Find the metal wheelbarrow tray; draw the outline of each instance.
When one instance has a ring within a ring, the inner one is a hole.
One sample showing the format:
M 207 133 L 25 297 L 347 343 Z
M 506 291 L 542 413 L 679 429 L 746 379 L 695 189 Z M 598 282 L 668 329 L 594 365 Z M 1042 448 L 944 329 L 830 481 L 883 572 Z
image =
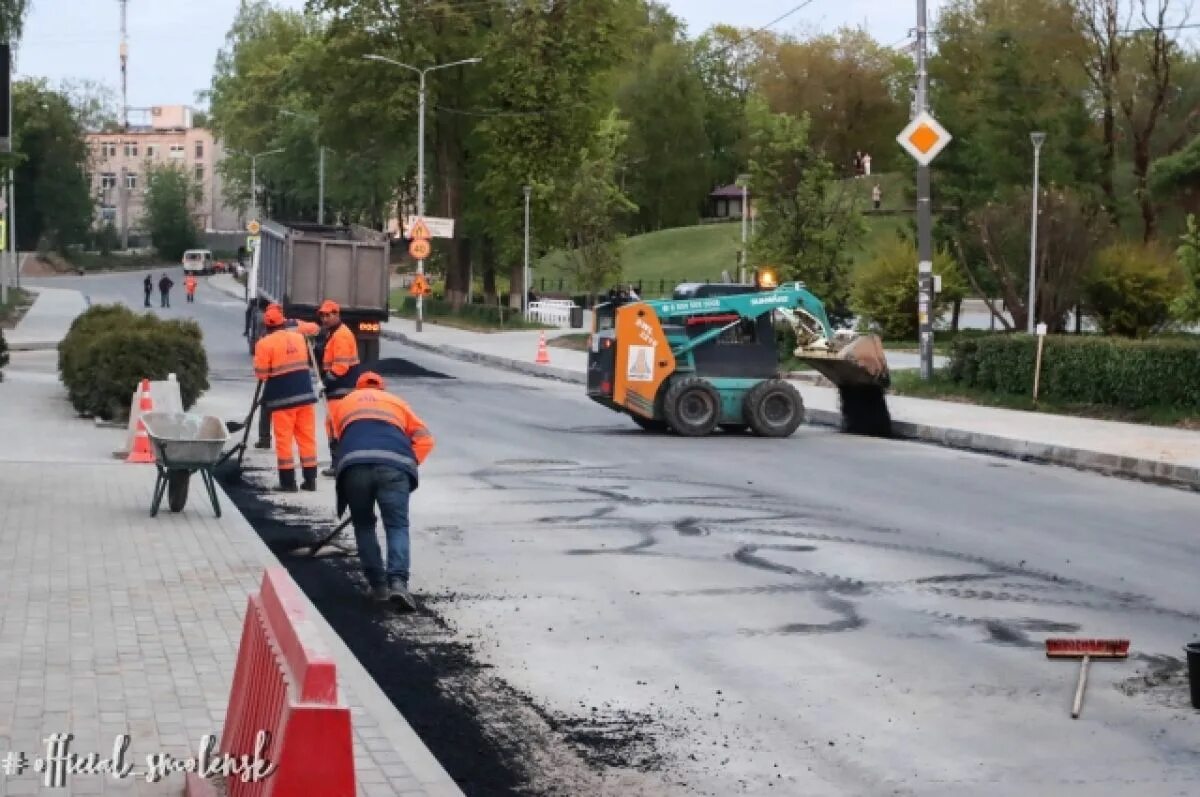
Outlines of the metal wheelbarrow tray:
M 217 517 L 221 516 L 219 501 L 216 493 L 213 470 L 221 455 L 229 434 L 224 422 L 217 417 L 188 413 L 169 413 L 151 412 L 143 415 L 142 419 L 155 454 L 157 477 L 150 517 L 156 516 L 164 494 L 168 496 L 168 506 L 172 512 L 181 512 L 186 505 L 191 474 L 199 470 Z

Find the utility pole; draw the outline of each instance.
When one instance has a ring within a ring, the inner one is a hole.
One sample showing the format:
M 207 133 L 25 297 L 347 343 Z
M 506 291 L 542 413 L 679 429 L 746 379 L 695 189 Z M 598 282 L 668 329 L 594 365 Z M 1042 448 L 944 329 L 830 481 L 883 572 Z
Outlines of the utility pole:
M 121 67 L 122 91 L 122 111 L 121 122 L 123 131 L 128 131 L 128 118 L 127 73 L 128 50 L 127 41 L 127 0 L 119 0 L 121 7 L 120 17 L 121 25 L 120 59 Z
M 417 218 L 423 220 L 425 216 L 425 121 L 426 99 L 426 76 L 428 72 L 460 65 L 476 64 L 481 62 L 481 58 L 472 58 L 426 67 L 422 69 L 376 54 L 366 54 L 362 56 L 366 60 L 384 62 L 414 72 L 419 76 L 418 160 L 417 187 Z M 416 331 L 421 333 L 423 326 L 423 294 L 418 294 L 417 299 L 417 308 Z M 417 258 L 417 275 L 424 275 L 424 258 Z
M 325 145 L 319 146 L 319 195 L 318 224 L 323 225 L 324 221 L 325 183 Z
M 530 203 L 532 187 L 527 184 L 524 188 L 524 209 L 525 217 L 524 240 L 524 260 L 522 305 L 524 309 L 523 316 L 528 316 L 528 301 L 530 273 Z
M 119 178 L 118 188 L 120 200 L 121 230 L 122 250 L 128 250 L 129 227 L 128 214 L 128 174 L 127 167 L 122 165 L 120 172 Z
M 748 175 L 743 175 L 738 178 L 742 188 L 741 219 L 741 248 L 738 280 L 739 284 L 744 283 L 745 279 L 747 261 L 748 219 L 749 214 L 748 205 Z
M 931 380 L 933 372 L 933 303 L 931 181 L 929 164 L 918 164 L 917 172 L 918 256 L 919 328 L 920 372 L 922 380 Z M 927 79 L 927 0 L 917 0 L 917 113 L 928 112 Z
M 1030 136 L 1034 149 L 1034 162 L 1032 208 L 1029 275 L 1027 321 L 1027 332 L 1031 335 L 1035 333 L 1037 317 L 1036 304 L 1036 277 L 1037 241 L 1039 221 L 1038 215 L 1040 151 L 1047 134 L 1043 132 L 1033 132 Z

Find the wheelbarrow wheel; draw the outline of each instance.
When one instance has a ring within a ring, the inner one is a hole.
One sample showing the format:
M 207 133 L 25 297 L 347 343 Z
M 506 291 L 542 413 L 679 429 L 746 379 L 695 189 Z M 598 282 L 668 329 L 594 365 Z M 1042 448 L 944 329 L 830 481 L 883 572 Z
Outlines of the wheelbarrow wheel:
M 190 472 L 185 470 L 171 470 L 168 475 L 168 504 L 171 511 L 177 513 L 183 510 L 187 502 L 190 477 Z

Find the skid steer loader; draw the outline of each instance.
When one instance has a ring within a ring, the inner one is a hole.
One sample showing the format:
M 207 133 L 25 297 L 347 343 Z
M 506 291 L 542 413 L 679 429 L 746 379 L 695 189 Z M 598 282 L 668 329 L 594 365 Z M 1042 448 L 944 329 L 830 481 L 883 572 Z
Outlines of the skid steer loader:
M 827 378 L 839 390 L 844 432 L 890 437 L 891 421 L 884 395 L 891 379 L 880 339 L 873 335 L 835 336 L 822 303 L 799 282 L 777 285 L 771 272 L 761 272 L 752 284 L 678 285 L 672 299 L 601 304 L 595 308 L 588 350 L 587 396 L 610 409 L 630 415 L 642 429 L 698 437 L 720 430 L 737 433 L 749 430 L 763 437 L 789 437 L 804 420 L 805 410 L 798 390 L 781 376 L 774 318 L 781 317 L 794 328 L 798 344 L 793 355 Z

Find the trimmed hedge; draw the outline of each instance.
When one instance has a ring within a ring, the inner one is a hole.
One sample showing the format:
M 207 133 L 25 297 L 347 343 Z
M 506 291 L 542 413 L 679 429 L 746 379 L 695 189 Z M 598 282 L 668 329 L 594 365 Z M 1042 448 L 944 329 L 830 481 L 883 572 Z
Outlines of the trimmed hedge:
M 10 358 L 9 355 L 8 346 L 2 330 L 0 330 L 0 369 L 2 369 L 8 364 Z M 2 370 L 0 370 L 0 381 L 3 381 L 3 375 Z
M 128 416 L 130 398 L 143 378 L 154 381 L 166 379 L 170 373 L 176 374 L 184 409 L 190 409 L 208 386 L 208 364 L 200 328 L 194 321 L 176 320 L 164 321 L 153 315 L 139 315 L 120 305 L 98 305 L 76 318 L 59 347 L 58 368 L 72 404 L 80 414 L 98 416 L 107 420 L 125 420 Z
M 1039 397 L 1049 400 L 1127 409 L 1160 408 L 1193 409 L 1200 406 L 1200 342 L 1176 339 L 1132 340 L 1106 337 L 1048 336 L 1044 345 Z M 954 341 L 947 375 L 956 383 L 998 393 L 1032 395 L 1037 342 L 1034 335 L 998 335 Z

